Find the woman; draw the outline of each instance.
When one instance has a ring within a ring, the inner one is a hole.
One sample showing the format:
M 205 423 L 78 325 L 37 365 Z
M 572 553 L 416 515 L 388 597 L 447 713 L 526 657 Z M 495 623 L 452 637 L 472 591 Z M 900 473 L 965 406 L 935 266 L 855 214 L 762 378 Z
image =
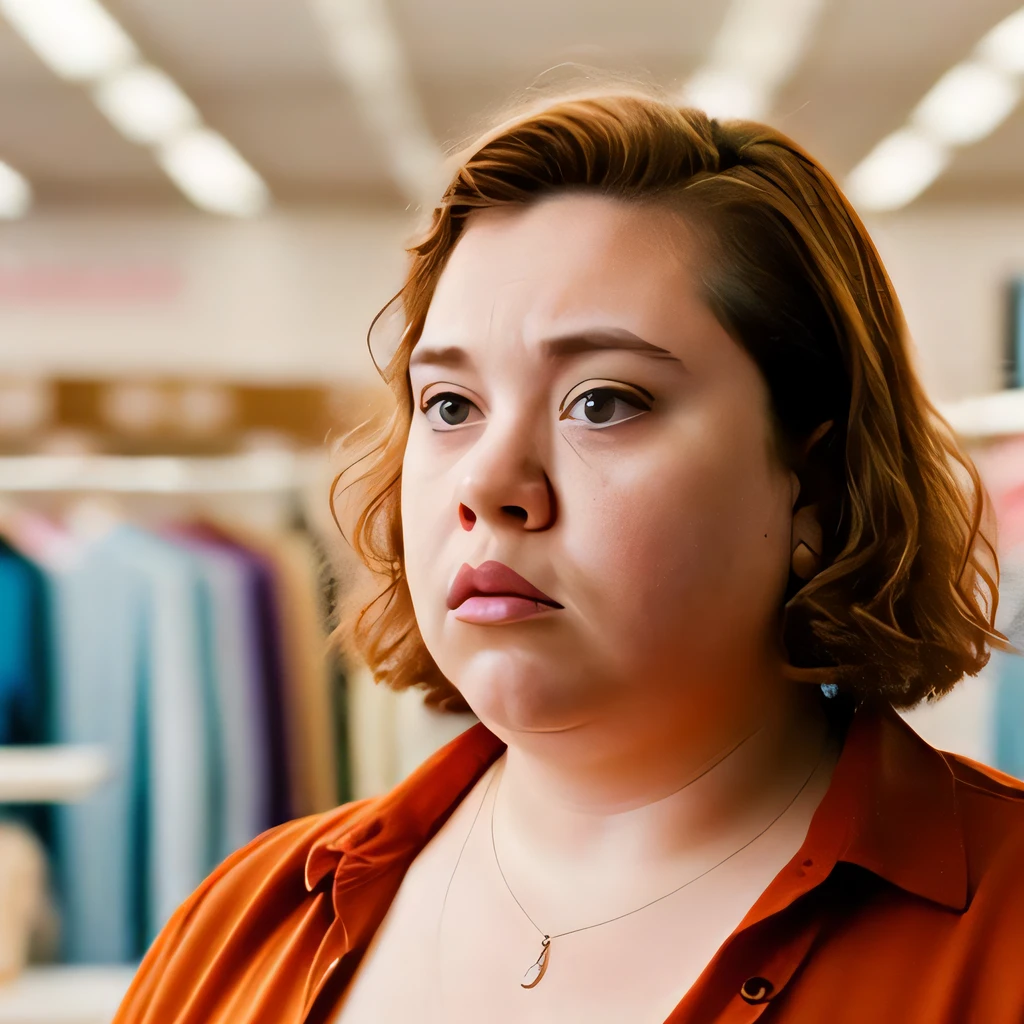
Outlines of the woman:
M 398 407 L 362 468 L 355 546 L 386 587 L 357 618 L 352 635 L 381 683 L 422 687 L 430 704 L 471 709 L 481 719 L 389 793 L 272 830 L 226 861 L 175 916 L 150 951 L 118 1015 L 117 1022 L 668 1021 L 1021 1021 L 1024 1017 L 1024 783 L 925 744 L 893 711 L 942 696 L 1007 642 L 994 628 L 998 566 L 981 529 L 985 497 L 976 473 L 914 378 L 897 298 L 865 229 L 829 175 L 793 142 L 761 124 L 717 121 L 636 90 L 551 100 L 502 124 L 465 152 L 413 258 L 400 298 L 403 335 L 384 372 Z

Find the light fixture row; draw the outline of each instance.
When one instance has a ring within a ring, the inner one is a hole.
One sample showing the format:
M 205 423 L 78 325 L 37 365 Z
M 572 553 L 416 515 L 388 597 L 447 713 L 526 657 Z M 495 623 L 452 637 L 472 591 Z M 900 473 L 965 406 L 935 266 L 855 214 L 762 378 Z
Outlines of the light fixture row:
M 97 106 L 126 139 L 151 149 L 158 164 L 196 206 L 215 213 L 249 217 L 263 210 L 271 198 L 263 180 L 223 136 L 204 125 L 195 106 L 167 73 L 145 62 L 128 34 L 98 0 L 0 0 L 0 12 L 56 75 L 87 88 Z M 856 206 L 867 211 L 895 210 L 913 201 L 946 169 L 956 149 L 974 144 L 995 130 L 1019 103 L 1024 75 L 1024 11 L 1023 7 L 988 31 L 969 57 L 946 72 L 912 111 L 903 127 L 881 140 L 847 177 L 846 188 Z M 437 172 L 441 155 L 414 102 L 392 30 L 376 0 L 313 0 L 312 7 L 328 34 L 336 67 L 347 80 L 390 150 L 395 178 L 411 201 L 422 197 L 424 186 Z M 823 0 L 732 0 L 708 61 L 684 85 L 683 99 L 717 116 L 765 117 L 775 94 L 801 59 L 821 10 Z M 0 161 L 0 218 L 24 215 L 31 203 L 30 183 L 13 168 Z
M 28 211 L 32 202 L 32 190 L 26 178 L 16 170 L 4 161 L 0 160 L 0 220 L 12 220 L 24 216 Z
M 822 11 L 824 0 L 732 0 L 712 45 L 708 59 L 685 83 L 681 92 L 682 103 L 705 110 L 710 116 L 761 120 L 769 114 L 775 95 L 802 59 Z
M 882 139 L 848 175 L 845 189 L 856 206 L 865 211 L 892 211 L 906 206 L 924 192 L 945 171 L 957 149 L 978 143 L 1002 124 L 1020 102 L 1024 72 L 1024 7 L 997 24 L 982 38 L 969 57 L 947 71 L 912 110 L 904 126 Z
M 157 163 L 192 203 L 211 213 L 250 217 L 262 211 L 270 200 L 269 190 L 258 174 L 223 136 L 204 125 L 198 110 L 171 77 L 145 61 L 130 37 L 98 0 L 0 0 L 0 12 L 40 59 L 59 77 L 86 88 L 98 108 L 127 140 L 150 149 Z M 11 168 L 0 163 L 0 215 L 17 216 L 27 211 L 32 193 L 25 179 Z
M 443 188 L 444 153 L 431 132 L 420 105 L 398 34 L 395 30 L 384 0 L 307 0 L 310 12 L 322 28 L 335 73 L 348 87 L 366 127 L 378 137 L 388 161 L 391 178 L 412 206 L 432 205 Z

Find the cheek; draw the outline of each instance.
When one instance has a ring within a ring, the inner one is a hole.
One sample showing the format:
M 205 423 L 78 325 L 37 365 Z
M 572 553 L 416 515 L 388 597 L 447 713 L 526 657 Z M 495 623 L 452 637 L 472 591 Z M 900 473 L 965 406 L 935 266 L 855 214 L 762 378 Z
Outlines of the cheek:
M 695 635 L 709 641 L 724 631 L 755 630 L 769 620 L 784 588 L 789 545 L 786 477 L 772 468 L 756 433 L 749 444 L 714 442 L 718 432 L 710 431 L 685 446 L 670 441 L 642 459 L 626 459 L 613 466 L 588 501 L 576 503 L 577 528 L 567 531 L 572 538 L 574 563 L 591 568 L 586 612 L 608 623 L 621 636 L 625 630 L 640 644 L 673 636 L 692 647 Z

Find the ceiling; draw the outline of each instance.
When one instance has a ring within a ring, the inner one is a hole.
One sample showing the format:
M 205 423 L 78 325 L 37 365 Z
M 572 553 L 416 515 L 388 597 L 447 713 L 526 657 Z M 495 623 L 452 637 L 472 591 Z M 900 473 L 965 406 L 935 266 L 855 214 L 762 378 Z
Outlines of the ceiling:
M 408 201 L 390 178 L 387 156 L 344 81 L 335 73 L 322 30 L 304 0 L 105 0 L 147 59 L 169 72 L 196 103 L 207 123 L 224 134 L 265 179 L 278 204 L 351 203 L 403 207 Z M 464 138 L 514 93 L 565 71 L 567 61 L 635 73 L 668 86 L 681 84 L 706 57 L 726 9 L 725 0 L 525 0 L 513 4 L 460 0 L 390 0 L 388 8 L 425 121 L 442 147 Z M 1020 0 L 829 0 L 796 71 L 777 95 L 770 121 L 799 141 L 841 178 L 880 138 L 901 124 L 912 106 L 948 67 L 965 56 L 987 29 L 1020 6 Z M 123 140 L 96 109 L 83 88 L 58 80 L 0 19 L 0 156 L 30 178 L 39 205 L 111 203 L 181 205 L 185 203 L 146 150 Z M 959 152 L 948 170 L 918 203 L 1024 198 L 1024 104 L 998 130 L 979 144 Z

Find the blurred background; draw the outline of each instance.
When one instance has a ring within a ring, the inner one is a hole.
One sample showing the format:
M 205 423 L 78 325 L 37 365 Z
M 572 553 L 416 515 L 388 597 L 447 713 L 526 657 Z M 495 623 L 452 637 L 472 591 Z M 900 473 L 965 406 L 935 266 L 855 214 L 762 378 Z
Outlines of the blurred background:
M 415 691 L 399 696 L 375 687 L 361 666 L 327 650 L 335 600 L 352 580 L 351 558 L 331 518 L 328 496 L 340 438 L 387 399 L 364 344 L 371 318 L 401 286 L 405 246 L 440 194 L 442 158 L 489 123 L 513 95 L 580 80 L 594 67 L 650 80 L 715 115 L 756 117 L 776 125 L 821 159 L 843 185 L 871 228 L 906 310 L 921 378 L 975 456 L 997 507 L 1005 584 L 997 624 L 1018 642 L 1024 627 L 1024 488 L 1024 10 L 1013 0 L 551 0 L 513 5 L 430 0 L 0 0 L 0 803 L 0 1023 L 108 1021 L 137 960 L 170 912 L 222 857 L 271 824 L 388 789 L 473 718 L 427 712 Z M 1024 685 L 1020 660 L 997 654 L 982 675 L 906 717 L 932 742 L 1024 778 Z

